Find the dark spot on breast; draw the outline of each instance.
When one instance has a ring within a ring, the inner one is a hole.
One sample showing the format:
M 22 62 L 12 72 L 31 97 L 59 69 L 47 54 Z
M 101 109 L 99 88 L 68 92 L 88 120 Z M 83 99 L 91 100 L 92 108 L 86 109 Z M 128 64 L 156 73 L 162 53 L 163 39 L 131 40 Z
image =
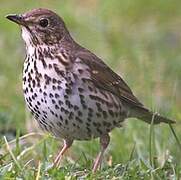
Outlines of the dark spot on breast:
M 63 77 L 65 76 L 64 73 L 64 71 L 60 70 L 57 65 L 57 64 L 52 65 L 54 66 L 54 69 L 58 76 L 59 75 Z
M 79 95 L 80 99 L 83 100 L 85 98 L 84 95 L 80 94 Z
M 69 117 L 70 120 L 73 119 L 74 113 L 72 112 L 70 112 Z
M 65 100 L 65 104 L 67 105 L 69 109 L 73 107 L 73 106 L 70 102 L 69 100 Z
M 114 112 L 113 111 L 109 109 L 108 111 L 111 116 L 114 117 Z
M 63 103 L 60 99 L 58 102 L 58 103 L 60 106 L 64 104 Z
M 68 120 L 66 118 L 65 123 L 67 126 L 68 124 Z
M 68 115 L 69 111 L 62 107 L 61 106 L 61 110 L 60 108 L 61 112 L 64 112 L 66 115 L 67 113 Z
M 83 115 L 81 111 L 78 111 L 78 116 L 82 116 Z
M 54 85 L 52 85 L 52 89 L 55 90 L 56 90 L 56 86 Z
M 50 84 L 51 78 L 52 77 L 50 77 L 46 74 L 44 75 L 45 83 L 46 85 Z
M 83 109 L 87 109 L 87 105 L 84 104 L 82 105 Z
M 101 117 L 101 114 L 100 113 L 96 113 L 96 114 L 97 117 Z
M 34 79 L 32 81 L 33 88 L 35 88 L 36 83 Z
M 39 108 L 36 104 L 35 107 L 38 111 L 39 109 Z
M 92 119 L 88 117 L 87 120 L 87 121 L 91 122 L 92 120 Z
M 77 105 L 74 105 L 74 109 L 76 112 L 79 108 Z
M 93 88 L 90 86 L 88 86 L 89 91 L 93 92 L 91 91 L 93 91 Z
M 47 65 L 44 59 L 44 56 L 41 50 L 39 49 L 38 48 L 39 59 L 42 63 L 44 68 L 46 69 L 47 67 Z
M 35 100 L 34 94 L 33 96 L 32 94 L 32 99 Z
M 79 123 L 83 123 L 83 122 L 78 116 L 75 117 L 76 121 L 78 121 Z
M 103 125 L 107 127 L 110 127 L 111 125 L 112 124 L 106 121 L 103 121 Z
M 54 84 L 58 82 L 57 81 L 54 77 L 52 80 L 52 81 Z
M 53 98 L 54 97 L 52 93 L 50 93 L 49 96 L 51 98 Z
M 26 82 L 26 77 L 27 76 L 23 77 L 23 81 Z
M 97 109 L 100 113 L 102 111 L 101 104 L 98 102 L 96 102 Z
M 42 93 L 44 94 L 42 95 L 47 96 L 47 93 L 45 92 Z
M 56 103 L 55 108 L 55 109 L 59 109 L 59 107 Z
M 78 90 L 80 93 L 84 92 L 84 89 L 80 87 L 79 86 Z
M 90 126 L 90 123 L 86 122 L 86 126 Z
M 82 74 L 83 72 L 83 70 L 82 69 L 78 69 L 79 74 Z
M 55 104 L 56 103 L 54 99 L 52 99 L 52 104 Z
M 54 115 L 55 114 L 54 111 L 50 110 L 51 114 Z
M 52 64 L 49 64 L 48 67 L 50 69 L 52 69 Z
M 28 100 L 30 103 L 32 101 L 31 97 L 29 97 Z
M 62 123 L 60 122 L 55 123 L 60 127 L 62 126 Z
M 55 93 L 55 97 L 56 99 L 60 97 L 59 94 Z
M 67 89 L 69 88 L 65 89 L 65 93 L 69 95 L 72 93 L 71 89 Z
M 60 90 L 63 88 L 61 86 L 57 86 L 57 89 Z
M 102 112 L 104 119 L 107 119 L 108 116 L 106 111 L 102 111 Z
M 59 117 L 62 122 L 63 120 L 63 118 L 60 114 Z

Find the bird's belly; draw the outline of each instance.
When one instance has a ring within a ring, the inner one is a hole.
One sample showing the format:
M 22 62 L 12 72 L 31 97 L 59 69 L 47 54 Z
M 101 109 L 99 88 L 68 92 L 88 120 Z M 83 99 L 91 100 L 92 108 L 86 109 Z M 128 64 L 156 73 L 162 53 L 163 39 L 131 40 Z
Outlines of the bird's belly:
M 38 81 L 34 75 L 28 82 L 28 75 L 24 74 L 25 79 L 23 83 L 23 88 L 24 92 L 25 100 L 29 109 L 32 113 L 42 129 L 50 132 L 57 137 L 64 138 L 83 140 L 94 138 L 110 132 L 113 128 L 118 126 L 125 118 L 124 110 L 121 103 L 119 99 L 110 93 L 106 91 L 95 88 L 92 84 L 88 84 L 81 82 L 74 82 L 74 84 L 69 83 L 64 79 L 56 78 L 60 81 L 53 79 L 47 83 L 47 79 Z
M 57 137 L 84 140 L 93 138 L 98 137 L 111 131 L 115 127 L 117 127 L 124 118 L 121 114 L 121 104 L 116 101 L 116 98 L 111 95 L 107 94 L 106 96 L 97 91 L 97 93 L 83 90 L 78 87 L 74 88 L 74 92 L 70 92 L 65 88 L 61 88 L 58 86 L 48 85 L 42 92 L 43 87 L 37 87 L 33 89 L 33 92 L 25 93 L 25 99 L 29 109 L 32 113 L 42 129 L 50 132 Z M 114 103 L 108 100 L 114 99 Z M 26 87 L 23 88 L 26 89 Z

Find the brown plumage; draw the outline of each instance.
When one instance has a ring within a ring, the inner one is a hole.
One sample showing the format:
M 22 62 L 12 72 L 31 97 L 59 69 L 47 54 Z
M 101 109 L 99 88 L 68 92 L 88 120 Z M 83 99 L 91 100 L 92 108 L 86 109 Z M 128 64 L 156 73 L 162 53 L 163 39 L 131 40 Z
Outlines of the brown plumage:
M 63 21 L 58 15 L 51 11 L 46 9 L 36 9 L 21 15 L 8 15 L 7 18 L 15 22 L 21 26 L 22 32 L 22 36 L 26 44 L 26 51 L 27 55 L 24 63 L 23 80 L 23 87 L 25 100 L 29 109 L 32 113 L 42 129 L 51 132 L 54 136 L 64 139 L 64 146 L 55 160 L 54 165 L 58 166 L 62 156 L 66 150 L 70 147 L 74 140 L 88 140 L 92 138 L 100 137 L 101 151 L 97 157 L 92 170 L 96 171 L 102 159 L 105 150 L 109 143 L 109 132 L 116 127 L 120 127 L 121 123 L 127 118 L 134 117 L 149 123 L 157 124 L 161 122 L 168 123 L 174 123 L 174 121 L 154 113 L 149 110 L 136 98 L 131 90 L 121 77 L 111 70 L 103 61 L 90 51 L 82 47 L 77 43 L 73 39 L 69 33 Z

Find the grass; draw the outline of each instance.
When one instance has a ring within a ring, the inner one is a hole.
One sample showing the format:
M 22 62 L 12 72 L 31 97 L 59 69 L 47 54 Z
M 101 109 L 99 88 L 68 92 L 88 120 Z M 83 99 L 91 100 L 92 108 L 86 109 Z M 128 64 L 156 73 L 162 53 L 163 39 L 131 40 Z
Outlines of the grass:
M 141 0 L 130 1 L 124 0 L 120 1 L 114 0 L 89 0 L 85 1 L 81 0 L 71 1 L 56 0 L 36 1 L 31 0 L 27 1 L 18 0 L 10 1 L 1 0 L 0 21 L 0 92 L 1 96 L 0 101 L 0 179 L 13 179 L 17 178 L 30 179 L 75 179 L 79 178 L 88 179 L 177 179 L 181 178 L 181 150 L 180 146 L 181 128 L 181 113 L 180 109 L 181 105 L 181 83 L 180 79 L 181 75 L 181 56 L 180 52 L 181 44 L 180 22 L 181 14 L 180 8 L 181 2 L 176 0 L 152 0 L 148 2 Z M 99 150 L 99 145 L 98 140 L 86 141 L 80 142 L 76 141 L 64 158 L 61 169 L 47 169 L 51 164 L 54 156 L 62 144 L 50 136 L 40 134 L 25 107 L 21 85 L 21 76 L 23 60 L 25 55 L 24 44 L 20 36 L 20 32 L 18 27 L 6 20 L 4 16 L 9 13 L 21 13 L 36 7 L 46 7 L 56 11 L 65 19 L 66 23 L 75 39 L 100 57 L 119 74 L 123 77 L 142 102 L 151 109 L 159 112 L 164 115 L 177 120 L 177 124 L 172 127 L 164 124 L 156 126 L 150 126 L 140 121 L 133 119 L 126 121 L 123 128 L 114 130 L 111 134 L 111 142 L 106 152 L 102 169 L 95 174 L 92 174 L 91 167 L 94 159 Z

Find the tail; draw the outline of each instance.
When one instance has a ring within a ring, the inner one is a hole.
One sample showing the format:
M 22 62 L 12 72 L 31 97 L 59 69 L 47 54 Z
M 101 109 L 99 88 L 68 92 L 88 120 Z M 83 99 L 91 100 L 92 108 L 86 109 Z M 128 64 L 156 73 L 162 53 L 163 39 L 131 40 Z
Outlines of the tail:
M 135 117 L 146 122 L 147 123 L 151 124 L 153 121 L 153 124 L 158 124 L 163 122 L 164 123 L 171 124 L 175 123 L 175 121 L 168 118 L 164 117 L 159 114 L 155 112 L 153 112 L 149 110 L 144 107 L 136 106 L 133 111 L 134 113 L 134 117 Z

